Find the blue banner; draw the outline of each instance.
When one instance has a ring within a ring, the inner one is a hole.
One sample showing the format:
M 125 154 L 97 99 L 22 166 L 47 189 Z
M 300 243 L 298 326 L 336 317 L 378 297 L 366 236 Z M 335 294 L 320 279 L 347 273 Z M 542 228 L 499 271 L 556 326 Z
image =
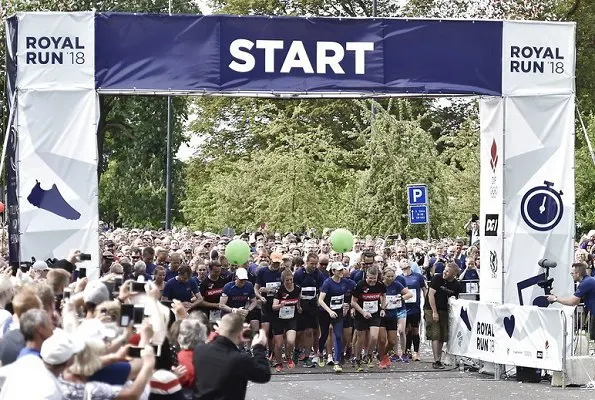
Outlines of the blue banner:
M 242 93 L 359 94 L 500 95 L 502 91 L 502 21 L 460 21 L 377 19 L 345 19 L 254 16 L 246 17 L 212 15 L 208 16 L 102 13 L 96 15 L 95 42 L 96 87 L 100 90 L 122 92 L 180 91 L 218 93 Z

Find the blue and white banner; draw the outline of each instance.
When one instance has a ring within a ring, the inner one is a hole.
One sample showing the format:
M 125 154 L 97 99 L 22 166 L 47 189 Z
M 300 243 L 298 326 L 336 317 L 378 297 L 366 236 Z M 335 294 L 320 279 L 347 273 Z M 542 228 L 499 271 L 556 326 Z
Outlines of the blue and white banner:
M 97 169 L 97 138 L 98 102 L 94 81 L 94 13 L 73 13 L 69 14 L 35 13 L 18 15 L 19 32 L 17 58 L 17 121 L 18 143 L 16 158 L 18 169 L 18 206 L 20 237 L 20 261 L 30 261 L 32 256 L 39 260 L 50 257 L 64 258 L 74 249 L 91 254 L 93 262 L 87 266 L 90 279 L 98 275 L 98 192 Z
M 538 368 L 562 372 L 563 364 L 564 317 L 562 309 L 547 309 L 514 305 L 497 305 L 489 303 L 464 300 L 451 300 L 449 306 L 449 329 L 448 352 L 451 354 L 498 364 Z M 567 350 L 572 341 L 569 335 L 567 341 Z
M 8 154 L 15 171 L 9 171 L 9 215 L 11 219 L 11 260 L 63 256 L 69 246 L 97 256 L 97 146 L 98 94 L 176 94 L 274 97 L 443 96 L 491 96 L 481 101 L 481 245 L 482 289 L 491 302 L 520 302 L 519 292 L 529 290 L 526 303 L 533 303 L 539 292 L 534 281 L 541 272 L 535 262 L 541 257 L 554 258 L 563 267 L 553 272 L 560 294 L 569 289 L 569 268 L 574 215 L 573 160 L 574 43 L 575 25 L 571 23 L 402 19 L 265 17 L 87 13 L 22 13 L 8 20 L 9 81 L 16 89 L 17 116 Z

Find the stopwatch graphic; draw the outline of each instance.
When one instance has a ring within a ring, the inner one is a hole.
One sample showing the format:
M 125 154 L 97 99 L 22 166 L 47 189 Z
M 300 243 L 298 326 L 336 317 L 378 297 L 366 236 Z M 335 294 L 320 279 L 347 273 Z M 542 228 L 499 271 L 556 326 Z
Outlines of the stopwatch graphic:
M 521 215 L 526 224 L 532 228 L 539 231 L 547 231 L 553 229 L 561 220 L 563 213 L 562 191 L 557 191 L 553 190 L 554 182 L 544 181 L 544 185 L 531 188 L 523 197 L 521 203 Z

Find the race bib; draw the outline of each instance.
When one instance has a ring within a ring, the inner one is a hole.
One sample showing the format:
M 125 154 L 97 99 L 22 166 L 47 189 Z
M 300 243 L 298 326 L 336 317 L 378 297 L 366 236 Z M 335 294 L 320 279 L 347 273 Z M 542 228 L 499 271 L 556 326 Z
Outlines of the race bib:
M 337 310 L 342 309 L 344 300 L 344 295 L 339 295 L 341 296 L 332 296 L 330 299 L 330 306 L 331 310 Z
M 267 292 L 267 297 L 270 297 L 275 296 L 275 295 L 280 287 L 281 286 L 281 282 L 267 282 L 266 284 L 266 288 L 271 291 L 269 292 Z
M 405 301 L 405 303 L 416 303 L 417 299 L 417 289 L 409 289 L 409 292 L 412 293 L 413 296 Z
M 389 310 L 400 308 L 402 307 L 401 295 L 386 295 L 386 301 L 387 307 L 385 307 Z
M 282 319 L 290 319 L 294 318 L 295 312 L 295 306 L 284 306 L 280 308 L 279 313 L 279 318 Z
M 316 287 L 303 287 L 301 290 L 301 298 L 305 300 L 311 300 L 315 298 L 316 296 Z
M 367 312 L 371 314 L 376 313 L 378 310 L 378 301 L 364 301 L 363 304 L 363 308 L 364 312 Z
M 209 315 L 209 321 L 213 323 L 218 321 L 221 320 L 221 310 L 210 310 Z
M 468 293 L 475 294 L 479 293 L 479 286 L 478 282 L 466 282 L 466 292 Z

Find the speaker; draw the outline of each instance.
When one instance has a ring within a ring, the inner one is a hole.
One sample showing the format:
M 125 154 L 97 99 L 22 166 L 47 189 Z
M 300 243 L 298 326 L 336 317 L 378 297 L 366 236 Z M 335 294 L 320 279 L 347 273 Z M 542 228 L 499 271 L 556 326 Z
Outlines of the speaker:
M 524 367 L 516 366 L 516 379 L 521 382 L 528 383 L 539 383 L 541 380 L 542 370 L 540 369 Z

